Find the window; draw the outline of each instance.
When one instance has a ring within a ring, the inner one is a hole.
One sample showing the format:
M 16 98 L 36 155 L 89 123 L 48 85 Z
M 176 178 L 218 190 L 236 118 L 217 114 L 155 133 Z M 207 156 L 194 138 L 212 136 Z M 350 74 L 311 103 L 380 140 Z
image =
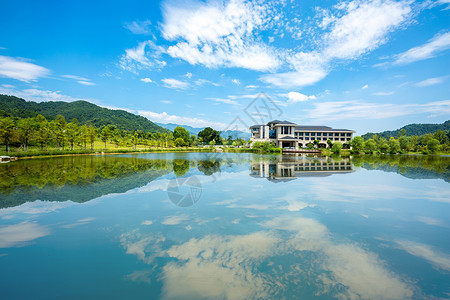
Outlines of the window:
M 317 132 L 317 136 L 321 136 L 321 135 L 320 131 L 318 134 Z
M 309 141 L 309 137 L 306 137 L 305 140 Z
M 345 133 L 341 133 L 341 136 L 345 136 Z
M 339 136 L 339 133 L 336 133 L 333 135 L 338 136 Z
M 312 131 L 311 136 L 315 136 L 315 133 L 313 132 Z
M 351 137 L 351 133 L 347 133 L 347 137 Z
M 307 132 L 306 131 L 305 136 L 309 136 L 309 132 Z
M 299 137 L 300 136 L 303 136 L 305 134 L 302 132 L 298 132 Z

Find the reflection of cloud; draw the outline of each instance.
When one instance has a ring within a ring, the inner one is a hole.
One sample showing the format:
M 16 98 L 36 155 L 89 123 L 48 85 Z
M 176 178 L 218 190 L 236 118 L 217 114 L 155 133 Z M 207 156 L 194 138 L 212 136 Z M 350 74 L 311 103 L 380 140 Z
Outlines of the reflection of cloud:
M 161 243 L 165 241 L 165 238 L 160 236 L 149 236 L 143 237 L 141 233 L 136 230 L 120 235 L 120 241 L 122 245 L 126 250 L 127 254 L 135 255 L 141 260 L 147 263 L 152 262 L 155 257 L 159 255 L 162 251 L 161 247 Z
M 13 215 L 18 214 L 31 214 L 31 215 L 48 213 L 57 211 L 61 209 L 77 204 L 71 201 L 57 202 L 44 201 L 38 200 L 33 202 L 27 202 L 23 204 L 18 206 L 0 209 L 0 217 L 5 218 L 9 218 Z
M 128 274 L 125 278 L 128 280 L 136 282 L 142 282 L 150 284 L 151 282 L 150 276 L 151 272 L 152 271 L 146 270 L 144 271 L 135 271 L 130 274 Z
M 424 216 L 420 216 L 416 218 L 416 220 L 425 224 L 433 226 L 442 226 L 445 224 L 442 221 L 434 218 Z
M 40 225 L 36 223 L 24 222 L 14 225 L 10 225 L 0 228 L 0 248 L 7 248 L 12 247 L 21 246 L 25 243 L 36 239 L 42 237 L 49 235 L 50 233 L 49 229 L 45 226 Z
M 161 223 L 165 225 L 177 225 L 184 221 L 190 219 L 185 215 L 181 215 L 179 216 L 173 216 L 165 218 Z
M 146 226 L 151 225 L 153 224 L 153 221 L 151 220 L 146 220 L 141 223 L 143 225 L 148 225 Z
M 413 293 L 412 288 L 405 283 L 397 276 L 388 270 L 375 254 L 367 251 L 354 244 L 348 243 L 338 243 L 331 240 L 328 232 L 325 226 L 313 219 L 299 218 L 286 218 L 282 217 L 266 222 L 266 225 L 270 228 L 290 231 L 294 233 L 293 237 L 287 241 L 288 250 L 296 249 L 300 251 L 312 251 L 323 254 L 323 262 L 319 261 L 315 262 L 329 272 L 323 272 L 317 276 L 324 286 L 324 291 L 336 285 L 342 285 L 346 287 L 346 291 L 341 291 L 338 297 L 345 299 L 356 299 L 360 298 L 369 299 L 403 299 L 410 298 Z
M 441 252 L 428 245 L 406 240 L 400 240 L 395 243 L 402 249 L 406 251 L 412 255 L 422 258 L 428 261 L 436 268 L 448 271 L 450 271 L 450 255 Z
M 94 218 L 84 218 L 86 219 L 81 219 L 77 221 L 74 223 L 61 226 L 63 228 L 71 228 L 76 227 L 78 226 L 87 224 L 96 219 Z
M 200 239 L 193 239 L 181 245 L 174 246 L 167 251 L 168 255 L 180 261 L 167 264 L 163 269 L 164 275 L 164 283 L 163 292 L 165 297 L 169 299 L 175 298 L 184 299 L 212 298 L 229 299 L 245 299 L 268 298 L 269 283 L 263 277 L 252 272 L 253 264 L 267 256 L 274 254 L 275 246 L 280 240 L 267 232 L 257 232 L 248 235 L 236 236 L 206 236 Z

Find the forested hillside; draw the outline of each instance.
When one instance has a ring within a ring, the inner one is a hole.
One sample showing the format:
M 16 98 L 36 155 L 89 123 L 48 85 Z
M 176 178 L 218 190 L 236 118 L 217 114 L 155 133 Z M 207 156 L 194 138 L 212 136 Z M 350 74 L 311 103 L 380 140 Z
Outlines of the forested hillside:
M 386 131 L 375 134 L 380 138 L 384 138 L 388 139 L 391 137 L 397 138 L 402 130 L 403 129 L 405 130 L 406 136 L 411 136 L 415 135 L 419 136 L 430 133 L 432 134 L 439 130 L 446 131 L 450 131 L 450 120 L 448 120 L 441 124 L 410 124 L 403 127 L 399 129 L 391 131 Z M 367 133 L 361 136 L 366 140 L 373 137 L 375 133 Z
M 14 96 L 0 95 L 0 118 L 8 116 L 16 118 L 24 118 L 35 117 L 40 114 L 50 121 L 55 119 L 57 115 L 63 115 L 67 121 L 76 118 L 80 124 L 84 124 L 89 123 L 98 128 L 111 124 L 115 125 L 120 130 L 137 131 L 139 130 L 153 133 L 157 132 L 164 133 L 169 133 L 170 131 L 162 127 L 155 124 L 144 117 L 140 116 L 121 110 L 114 110 L 103 108 L 89 102 L 80 100 L 72 102 L 53 102 L 51 101 L 38 103 L 22 99 Z

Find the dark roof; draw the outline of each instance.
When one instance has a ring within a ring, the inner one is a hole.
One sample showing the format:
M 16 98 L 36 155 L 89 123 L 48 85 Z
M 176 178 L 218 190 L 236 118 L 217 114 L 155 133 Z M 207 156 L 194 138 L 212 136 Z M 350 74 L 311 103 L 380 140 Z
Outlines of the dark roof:
M 307 130 L 320 131 L 324 131 L 341 132 L 354 132 L 356 131 L 345 129 L 334 129 L 330 127 L 326 126 L 315 126 L 303 125 L 301 126 L 297 126 L 296 125 L 295 130 Z
M 269 122 L 266 124 L 275 123 L 276 124 L 281 122 L 283 121 L 278 120 L 274 120 Z
M 261 126 L 266 126 L 264 125 L 254 125 L 249 128 L 259 128 Z
M 285 120 L 284 121 L 280 121 L 275 125 L 296 125 L 296 123 L 290 122 Z

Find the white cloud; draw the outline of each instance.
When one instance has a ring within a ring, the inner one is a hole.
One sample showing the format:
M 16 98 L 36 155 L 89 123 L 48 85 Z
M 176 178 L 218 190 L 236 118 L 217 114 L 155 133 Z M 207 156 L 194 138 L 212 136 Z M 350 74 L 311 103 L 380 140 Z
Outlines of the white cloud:
M 171 78 L 164 78 L 166 79 L 162 79 L 162 80 L 165 84 L 166 87 L 176 89 L 186 89 L 189 87 L 189 83 L 175 79 Z
M 437 55 L 441 52 L 450 48 L 450 32 L 442 34 L 437 34 L 431 39 L 426 44 L 412 48 L 407 51 L 397 55 L 394 64 L 406 64 L 435 57 Z
M 241 84 L 239 80 L 237 79 L 232 79 L 232 82 L 237 85 L 240 85 Z
M 153 221 L 151 220 L 146 220 L 144 221 L 140 224 L 148 226 L 153 224 Z
M 151 79 L 147 77 L 148 78 L 143 78 L 139 80 L 143 82 L 146 83 L 150 83 L 153 81 Z
M 317 120 L 322 120 L 326 121 L 335 120 L 362 119 L 382 119 L 401 116 L 419 114 L 429 114 L 429 116 L 450 115 L 450 100 L 445 100 L 443 101 L 438 101 L 421 104 L 381 104 L 358 101 L 342 101 L 314 103 L 313 102 L 314 108 L 307 111 L 307 118 Z
M 216 83 L 208 80 L 203 79 L 199 79 L 195 81 L 195 84 L 199 86 L 206 85 L 204 84 L 209 84 L 217 87 L 218 86 L 220 85 Z
M 227 104 L 235 105 L 239 105 L 239 103 L 237 101 L 229 99 L 215 98 L 206 98 L 212 100 L 216 102 Z
M 280 96 L 287 97 L 289 103 L 293 103 L 302 102 L 310 100 L 314 100 L 317 98 L 314 95 L 308 96 L 301 93 L 295 92 L 290 92 L 286 94 L 280 94 Z
M 24 222 L 18 224 L 12 225 L 8 225 L 0 228 L 0 248 L 20 247 L 29 242 L 38 238 L 46 236 L 50 234 L 49 229 L 45 226 L 40 225 L 36 223 Z
M 207 127 L 207 126 L 217 129 L 215 130 L 220 130 L 226 128 L 227 124 L 219 122 L 212 121 L 196 118 L 173 115 L 166 114 L 166 112 L 158 113 L 150 111 L 138 111 L 138 114 L 143 116 L 154 122 L 162 123 L 164 124 L 171 123 L 178 124 L 187 125 L 195 127 Z
M 387 96 L 392 95 L 396 92 L 392 91 L 389 91 L 391 92 L 377 92 L 373 93 L 373 95 L 380 96 Z
M 0 76 L 3 77 L 11 78 L 25 82 L 35 81 L 40 78 L 47 76 L 51 71 L 41 66 L 36 65 L 22 60 L 11 57 L 5 56 L 0 56 Z
M 445 77 L 437 77 L 435 78 L 430 78 L 419 82 L 415 84 L 415 86 L 420 87 L 425 87 L 434 85 L 442 83 L 444 81 Z
M 151 21 L 149 20 L 140 21 L 138 20 L 139 21 L 134 21 L 130 23 L 125 23 L 123 27 L 129 30 L 134 34 L 150 34 L 151 32 L 149 28 L 150 24 L 151 26 Z
M 367 84 L 363 86 L 362 89 L 367 89 L 369 86 Z
M 186 77 L 189 79 L 193 76 L 193 74 L 189 72 L 187 72 L 185 76 Z
M 159 102 L 166 104 L 172 104 L 172 101 L 168 100 L 162 100 Z
M 139 43 L 137 47 L 124 50 L 126 53 L 120 58 L 119 66 L 123 69 L 137 74 L 139 70 L 148 69 L 159 68 L 163 68 L 166 64 L 166 62 L 160 59 L 161 54 L 165 52 L 164 48 L 160 46 L 155 45 L 155 43 L 151 41 L 145 41 Z M 149 50 L 146 50 L 148 46 Z
M 255 85 L 248 85 L 244 88 L 249 89 L 255 89 L 260 87 L 256 85 Z
M 79 100 L 67 95 L 61 94 L 60 91 L 54 91 L 34 89 L 30 89 L 18 90 L 10 88 L 0 88 L 0 93 L 2 94 L 13 95 L 25 99 L 29 101 L 41 102 L 46 101 L 61 101 L 70 102 L 74 101 Z
M 90 81 L 76 81 L 80 84 L 90 86 L 96 85 L 96 84 Z
M 262 81 L 282 88 L 306 86 L 311 85 L 323 79 L 331 70 L 332 62 L 336 60 L 354 60 L 367 53 L 374 50 L 387 41 L 389 33 L 405 24 L 409 19 L 411 10 L 409 1 L 354 1 L 342 3 L 336 6 L 339 12 L 335 15 L 326 10 L 321 11 L 322 18 L 326 18 L 326 27 L 330 28 L 329 32 L 318 38 L 321 46 L 310 52 L 300 52 L 296 54 L 287 56 L 287 62 L 293 66 L 294 71 L 276 74 L 267 74 L 260 77 Z
M 276 68 L 280 63 L 274 50 L 254 38 L 254 33 L 264 25 L 266 16 L 264 7 L 255 3 L 246 2 L 239 0 L 235 0 L 224 3 L 217 1 L 209 1 L 205 2 L 193 1 L 187 3 L 173 2 L 163 4 L 163 11 L 164 21 L 162 25 L 162 33 L 165 39 L 176 42 L 176 44 L 169 47 L 166 52 L 173 57 L 180 58 L 194 65 L 199 64 L 212 68 L 221 66 L 232 67 L 240 67 L 255 70 L 271 70 Z

